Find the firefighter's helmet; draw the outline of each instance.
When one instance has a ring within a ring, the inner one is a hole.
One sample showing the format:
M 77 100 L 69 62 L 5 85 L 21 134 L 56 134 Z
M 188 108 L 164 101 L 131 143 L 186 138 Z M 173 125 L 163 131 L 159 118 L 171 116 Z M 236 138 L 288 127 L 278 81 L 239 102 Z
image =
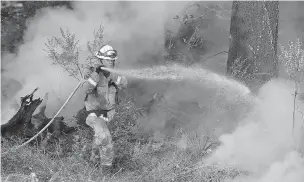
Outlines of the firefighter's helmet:
M 114 48 L 113 50 L 113 47 L 109 45 L 106 45 L 102 47 L 101 46 L 100 50 L 95 53 L 95 55 L 97 58 L 109 60 L 113 60 L 117 59 L 117 52 Z

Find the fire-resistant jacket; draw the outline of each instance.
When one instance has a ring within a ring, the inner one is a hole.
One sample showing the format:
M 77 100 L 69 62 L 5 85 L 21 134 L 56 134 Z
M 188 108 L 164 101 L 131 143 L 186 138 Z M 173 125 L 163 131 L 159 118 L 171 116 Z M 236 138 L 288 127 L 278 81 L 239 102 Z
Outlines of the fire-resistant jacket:
M 125 88 L 126 88 L 128 83 L 126 78 L 112 73 L 108 74 L 104 74 L 103 72 L 98 73 L 96 72 L 97 68 L 97 66 L 93 67 L 89 67 L 85 68 L 84 73 L 84 78 L 88 81 L 85 81 L 83 86 L 86 94 L 85 99 L 85 106 L 87 111 L 96 110 L 111 110 L 115 107 L 117 100 L 117 96 L 118 90 Z M 117 84 L 118 79 L 120 76 L 120 83 Z M 96 85 L 92 84 L 92 80 L 96 83 Z

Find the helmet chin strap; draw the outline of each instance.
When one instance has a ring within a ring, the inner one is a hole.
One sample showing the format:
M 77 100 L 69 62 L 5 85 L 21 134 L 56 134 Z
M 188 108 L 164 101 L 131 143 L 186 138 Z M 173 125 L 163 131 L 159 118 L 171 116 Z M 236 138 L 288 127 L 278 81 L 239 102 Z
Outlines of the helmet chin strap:
M 103 60 L 99 58 L 100 63 L 103 65 L 104 65 Z

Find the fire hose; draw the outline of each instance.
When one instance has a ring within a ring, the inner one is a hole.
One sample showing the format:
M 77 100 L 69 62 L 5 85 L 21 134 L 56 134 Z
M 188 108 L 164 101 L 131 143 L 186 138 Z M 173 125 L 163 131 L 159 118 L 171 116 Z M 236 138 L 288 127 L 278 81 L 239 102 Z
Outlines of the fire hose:
M 8 153 L 21 148 L 29 143 L 41 134 L 45 129 L 49 127 L 49 126 L 60 113 L 63 109 L 73 96 L 79 88 L 83 82 L 85 80 L 80 80 L 76 87 L 75 87 L 73 91 L 69 96 L 65 102 L 53 117 L 46 126 L 42 129 L 34 136 L 27 141 L 22 144 L 12 148 L 7 151 L 1 154 L 4 155 Z

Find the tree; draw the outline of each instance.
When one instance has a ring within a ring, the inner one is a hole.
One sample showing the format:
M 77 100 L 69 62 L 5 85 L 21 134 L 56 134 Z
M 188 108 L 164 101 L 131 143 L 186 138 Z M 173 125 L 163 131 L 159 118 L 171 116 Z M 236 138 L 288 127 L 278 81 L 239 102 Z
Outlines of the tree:
M 251 89 L 255 89 L 272 78 L 278 76 L 277 39 L 278 41 L 278 25 L 279 11 L 278 7 L 279 3 L 278 1 L 233 1 L 232 8 L 230 31 L 230 41 L 227 65 L 227 74 L 233 76 L 237 79 L 247 84 Z
M 293 122 L 292 126 L 293 136 L 294 134 L 296 113 L 298 112 L 302 115 L 303 121 L 304 123 L 304 113 L 300 110 L 298 105 L 297 104 L 297 99 L 300 95 L 300 84 L 304 82 L 304 53 L 303 44 L 300 40 L 298 37 L 296 41 L 290 41 L 288 45 L 289 46 L 284 46 L 280 45 L 281 53 L 279 56 L 280 63 L 284 66 L 286 72 L 289 77 L 289 79 L 293 81 L 295 86 L 293 104 Z M 304 125 L 301 125 L 302 129 L 303 129 Z
M 65 7 L 68 9 L 72 9 L 72 5 L 70 1 L 10 1 L 4 0 L 6 1 L 1 1 L 1 27 L 2 25 L 1 32 L 1 55 L 7 52 L 17 52 L 19 45 L 23 43 L 23 34 L 26 29 L 27 25 L 27 20 L 33 17 L 39 9 L 50 7 Z

